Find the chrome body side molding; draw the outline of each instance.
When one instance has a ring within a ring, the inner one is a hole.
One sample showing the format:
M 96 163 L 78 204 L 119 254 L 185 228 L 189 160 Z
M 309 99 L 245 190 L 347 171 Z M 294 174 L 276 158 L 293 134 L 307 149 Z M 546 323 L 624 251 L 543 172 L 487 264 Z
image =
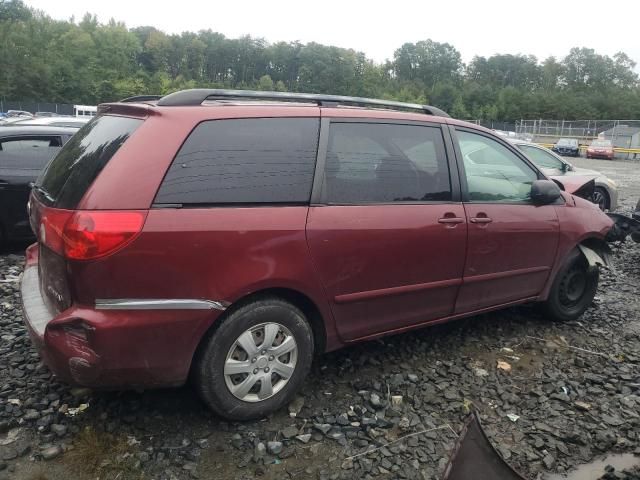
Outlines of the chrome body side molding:
M 224 311 L 228 305 L 227 303 L 218 301 L 197 299 L 96 299 L 95 304 L 95 308 L 99 310 L 196 310 L 219 310 Z

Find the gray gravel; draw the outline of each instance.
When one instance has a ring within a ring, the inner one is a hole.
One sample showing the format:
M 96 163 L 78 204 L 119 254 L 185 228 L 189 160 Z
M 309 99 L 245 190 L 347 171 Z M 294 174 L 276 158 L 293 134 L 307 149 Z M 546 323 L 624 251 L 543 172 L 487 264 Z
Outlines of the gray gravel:
M 609 452 L 640 453 L 640 244 L 615 245 L 615 272 L 604 272 L 596 301 L 580 321 L 561 324 L 548 321 L 533 308 L 525 306 L 363 344 L 326 355 L 317 362 L 299 397 L 287 408 L 265 421 L 236 424 L 224 422 L 209 413 L 189 388 L 150 392 L 95 392 L 67 387 L 53 380 L 31 346 L 20 316 L 18 282 L 23 256 L 6 252 L 0 255 L 0 479 L 142 478 L 170 479 L 207 478 L 295 478 L 340 479 L 380 478 L 439 479 L 466 413 L 477 408 L 489 436 L 505 459 L 530 479 L 543 472 L 563 472 Z M 640 194 L 638 168 L 632 163 L 577 160 L 574 164 L 604 170 L 621 184 L 621 210 L 629 211 Z M 602 472 L 603 478 L 638 478 L 635 473 Z M 510 371 L 498 369 L 498 361 L 509 363 Z

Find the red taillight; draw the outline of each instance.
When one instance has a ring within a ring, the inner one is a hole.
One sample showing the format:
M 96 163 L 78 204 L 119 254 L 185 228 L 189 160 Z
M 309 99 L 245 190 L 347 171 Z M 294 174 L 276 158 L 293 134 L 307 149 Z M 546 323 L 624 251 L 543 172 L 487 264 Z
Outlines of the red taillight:
M 77 211 L 68 221 L 64 229 L 63 236 L 65 256 L 70 259 L 83 260 L 93 259 L 107 255 L 123 247 L 133 240 L 141 231 L 146 218 L 146 211 Z
M 63 233 L 66 223 L 70 219 L 74 212 L 69 210 L 54 209 L 45 207 L 41 209 L 42 213 L 40 219 L 40 224 L 34 232 L 37 236 L 38 241 L 44 244 L 52 250 L 60 255 L 64 255 L 64 248 Z
M 112 253 L 130 243 L 141 231 L 146 219 L 147 211 L 74 211 L 48 208 L 44 207 L 42 212 L 40 230 L 38 234 L 39 240 L 57 253 L 73 260 L 90 260 L 105 256 Z

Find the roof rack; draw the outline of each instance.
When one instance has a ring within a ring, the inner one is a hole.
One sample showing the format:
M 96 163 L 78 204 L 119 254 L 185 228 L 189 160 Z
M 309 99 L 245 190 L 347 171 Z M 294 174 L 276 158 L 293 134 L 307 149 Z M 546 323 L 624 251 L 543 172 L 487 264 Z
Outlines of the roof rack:
M 229 99 L 245 99 L 302 102 L 314 103 L 320 106 L 331 106 L 346 105 L 370 107 L 379 107 L 400 110 L 414 110 L 431 115 L 450 117 L 447 113 L 440 109 L 432 106 L 377 99 L 373 99 L 358 97 L 331 95 L 264 91 L 216 89 L 190 89 L 172 93 L 159 99 L 157 106 L 195 106 L 200 105 L 206 100 Z
M 159 100 L 164 97 L 161 95 L 136 95 L 138 96 L 133 96 L 123 99 L 118 102 L 122 103 L 143 102 L 148 101 L 155 101 Z

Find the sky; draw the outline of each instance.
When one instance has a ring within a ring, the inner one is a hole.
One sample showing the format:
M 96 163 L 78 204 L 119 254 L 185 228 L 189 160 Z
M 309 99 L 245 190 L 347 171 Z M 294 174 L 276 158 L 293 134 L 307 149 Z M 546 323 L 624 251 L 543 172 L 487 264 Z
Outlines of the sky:
M 469 62 L 475 55 L 488 56 L 496 53 L 533 54 L 540 60 L 552 55 L 562 59 L 573 46 L 594 48 L 598 53 L 610 55 L 622 50 L 640 65 L 640 40 L 638 36 L 638 23 L 640 19 L 640 0 L 601 1 L 587 0 L 539 0 L 532 2 L 485 0 L 397 0 L 393 1 L 325 0 L 311 2 L 302 0 L 280 0 L 273 2 L 262 0 L 233 0 L 219 1 L 195 0 L 163 1 L 107 0 L 25 0 L 26 4 L 42 10 L 56 19 L 68 19 L 73 16 L 79 21 L 86 12 L 96 14 L 100 22 L 106 22 L 111 18 L 125 22 L 128 27 L 150 25 L 169 33 L 210 29 L 231 38 L 249 34 L 254 37 L 261 37 L 270 42 L 287 41 L 315 42 L 363 51 L 368 57 L 380 63 L 393 57 L 394 50 L 404 43 L 428 39 L 450 43 L 460 51 L 465 62 Z

